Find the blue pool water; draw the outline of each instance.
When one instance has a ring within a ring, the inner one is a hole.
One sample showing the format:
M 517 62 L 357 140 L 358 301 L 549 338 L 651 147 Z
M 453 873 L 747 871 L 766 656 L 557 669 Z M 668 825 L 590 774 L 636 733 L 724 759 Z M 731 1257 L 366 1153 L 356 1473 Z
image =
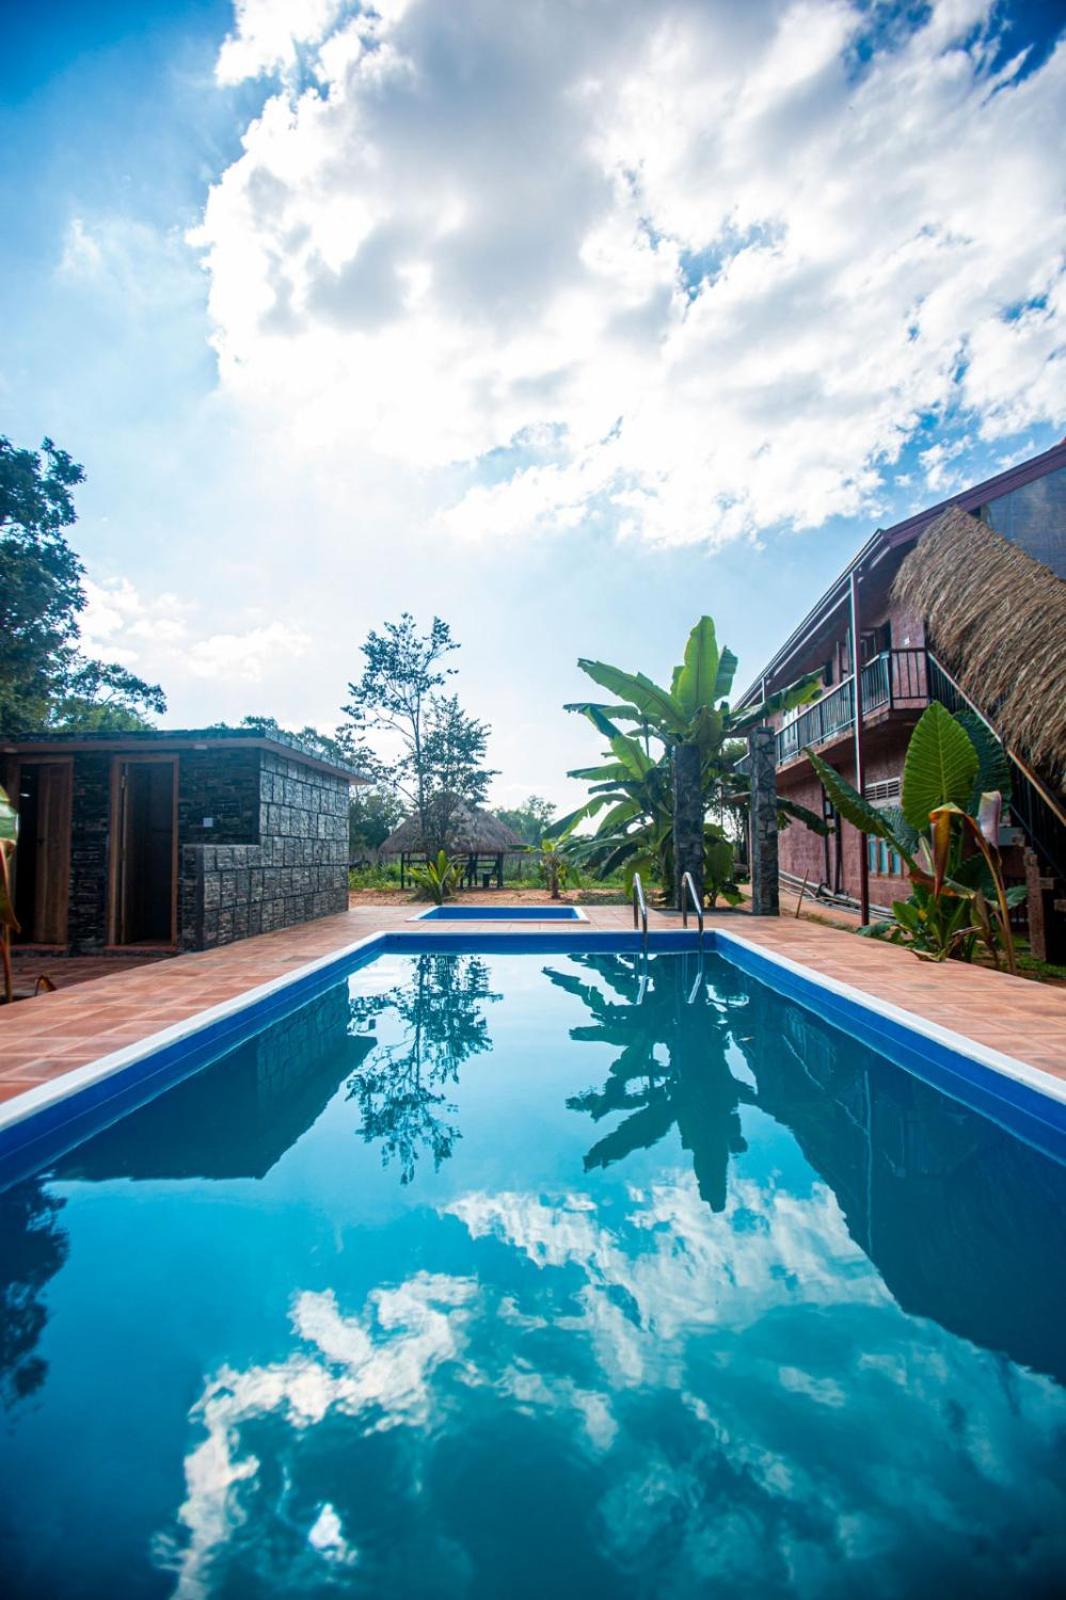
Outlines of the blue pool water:
M 550 905 L 493 906 L 457 904 L 444 904 L 420 913 L 416 919 L 421 921 L 434 920 L 485 922 L 495 921 L 518 922 L 569 922 L 586 920 L 579 908 L 568 904 Z
M 463 1600 L 734 1597 L 1042 1596 L 1056 1593 L 1066 1564 L 1066 1180 L 1056 1157 L 968 1109 L 717 957 L 630 954 L 385 954 L 0 1197 L 0 1593 L 60 1600 L 252 1600 L 344 1596 Z

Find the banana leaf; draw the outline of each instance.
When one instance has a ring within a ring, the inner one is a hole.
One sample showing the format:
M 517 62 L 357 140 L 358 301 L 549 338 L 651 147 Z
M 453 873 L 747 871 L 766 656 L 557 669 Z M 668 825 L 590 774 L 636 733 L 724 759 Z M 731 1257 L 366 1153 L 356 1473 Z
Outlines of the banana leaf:
M 634 709 L 634 721 L 646 720 L 656 732 L 682 737 L 685 731 L 685 720 L 670 694 L 641 673 L 631 674 L 607 664 L 580 658 L 578 666 L 598 684 L 626 700 Z
M 981 718 L 974 712 L 963 710 L 955 714 L 955 719 L 971 739 L 978 756 L 978 769 L 965 810 L 976 816 L 980 804 L 981 794 L 989 792 L 999 792 L 1004 805 L 1009 805 L 1012 791 L 1011 764 L 1003 746 Z
M 719 655 L 714 622 L 709 616 L 703 616 L 692 630 L 685 648 L 683 665 L 674 675 L 673 698 L 686 720 L 691 722 L 700 712 L 713 706 L 719 666 Z
M 923 712 L 911 735 L 904 763 L 902 805 L 904 816 L 913 828 L 922 831 L 928 826 L 931 813 L 946 805 L 964 808 L 970 799 L 979 764 L 978 753 L 968 733 L 940 702 L 933 701 Z

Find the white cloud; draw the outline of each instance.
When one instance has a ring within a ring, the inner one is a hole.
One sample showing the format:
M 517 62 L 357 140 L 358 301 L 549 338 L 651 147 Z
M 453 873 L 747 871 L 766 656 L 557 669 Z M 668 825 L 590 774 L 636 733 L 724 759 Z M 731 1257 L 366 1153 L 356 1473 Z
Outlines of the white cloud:
M 209 678 L 226 675 L 247 683 L 258 683 L 262 681 L 270 664 L 277 658 L 290 659 L 304 655 L 310 644 L 310 636 L 302 630 L 279 621 L 248 629 L 242 633 L 219 633 L 210 635 L 193 645 L 188 656 L 189 671 L 196 677 Z
M 1062 261 L 1056 148 L 1063 110 L 1066 49 L 1029 74 L 996 63 L 992 0 L 940 0 L 914 29 L 846 0 L 674 0 L 563 0 L 551 7 L 410 3 L 359 11 L 332 1 L 245 0 L 218 62 L 223 81 L 274 71 L 284 79 L 244 134 L 244 151 L 213 187 L 196 241 L 204 252 L 222 385 L 297 461 L 320 462 L 356 495 L 368 462 L 386 460 L 436 481 L 439 532 L 504 540 L 604 517 L 629 535 L 671 544 L 747 537 L 780 523 L 804 528 L 875 505 L 883 472 L 929 415 L 962 420 L 970 434 L 1005 439 L 1061 410 Z
M 293 1348 L 281 1360 L 211 1373 L 189 1416 L 197 1434 L 185 1458 L 185 1499 L 154 1553 L 175 1575 L 178 1600 L 269 1582 L 294 1594 L 327 1585 L 338 1569 L 360 1564 L 367 1592 L 394 1593 L 404 1586 L 392 1542 L 375 1537 L 375 1513 L 359 1490 L 361 1440 L 374 1433 L 390 1504 L 442 1594 L 469 1592 L 479 1508 L 441 1520 L 436 1485 L 449 1480 L 457 1439 L 478 1467 L 496 1443 L 484 1420 L 517 1412 L 539 1424 L 541 1441 L 571 1467 L 581 1455 L 596 1460 L 594 1511 L 585 1524 L 602 1557 L 629 1575 L 653 1572 L 661 1594 L 722 1592 L 822 1595 L 840 1588 L 841 1559 L 892 1571 L 901 1593 L 920 1579 L 925 1551 L 972 1552 L 973 1505 L 986 1507 L 988 1540 L 1020 1588 L 1054 1565 L 1047 1541 L 1017 1539 L 1018 1527 L 1059 1527 L 1064 1497 L 1053 1467 L 1066 1401 L 1055 1382 L 901 1310 L 849 1232 L 834 1194 L 819 1182 L 804 1197 L 732 1175 L 725 1210 L 716 1216 L 701 1199 L 693 1172 L 667 1169 L 620 1207 L 598 1206 L 589 1193 L 467 1192 L 440 1207 L 476 1240 L 495 1241 L 463 1277 L 417 1271 L 396 1285 L 372 1290 L 359 1312 L 345 1310 L 333 1291 L 299 1291 L 292 1301 Z
M 312 1428 L 331 1412 L 354 1416 L 379 1413 L 369 1431 L 383 1431 L 405 1424 L 427 1424 L 433 1402 L 430 1385 L 435 1368 L 458 1357 L 476 1286 L 467 1280 L 419 1272 L 394 1289 L 374 1289 L 361 1316 L 342 1316 L 332 1292 L 304 1292 L 295 1299 L 291 1321 L 302 1346 L 283 1362 L 238 1371 L 225 1366 L 207 1384 L 193 1414 L 206 1435 L 185 1461 L 186 1497 L 177 1514 L 183 1533 L 180 1550 L 172 1537 L 157 1540 L 156 1559 L 176 1572 L 178 1600 L 199 1600 L 214 1591 L 212 1561 L 245 1519 L 235 1493 L 236 1486 L 257 1480 L 260 1460 L 242 1446 L 241 1429 L 248 1421 L 276 1412 L 298 1432 Z M 288 1576 L 293 1593 L 322 1580 L 321 1564 L 354 1565 L 359 1556 L 344 1537 L 339 1515 L 327 1501 L 307 1533 L 308 1551 L 299 1553 Z M 272 1582 L 281 1581 L 275 1565 L 271 1567 Z
M 299 47 L 321 37 L 333 22 L 343 0 L 253 0 L 235 0 L 235 29 L 222 44 L 216 68 L 216 77 L 221 84 L 232 84 L 273 71 L 291 69 L 297 64 Z
M 278 620 L 252 621 L 241 631 L 210 631 L 198 615 L 198 607 L 168 592 L 146 597 L 126 577 L 98 583 L 89 578 L 85 584 L 88 604 L 81 618 L 81 643 L 87 654 L 120 663 L 144 677 L 162 681 L 168 692 L 176 685 L 179 689 L 190 679 L 215 681 L 233 685 L 261 684 L 280 668 L 305 655 L 311 644 L 310 634 L 300 628 Z
M 161 230 L 119 211 L 90 216 L 72 215 L 65 232 L 56 272 L 65 288 L 93 292 L 97 297 L 97 310 L 121 311 L 123 321 L 136 323 L 138 318 L 169 316 L 198 307 L 202 287 L 190 267 L 188 251 L 179 230 Z
M 98 583 L 88 577 L 84 584 L 88 603 L 80 619 L 81 644 L 87 653 L 131 667 L 161 647 L 168 652 L 181 649 L 188 635 L 190 607 L 169 592 L 146 599 L 128 578 L 120 578 Z

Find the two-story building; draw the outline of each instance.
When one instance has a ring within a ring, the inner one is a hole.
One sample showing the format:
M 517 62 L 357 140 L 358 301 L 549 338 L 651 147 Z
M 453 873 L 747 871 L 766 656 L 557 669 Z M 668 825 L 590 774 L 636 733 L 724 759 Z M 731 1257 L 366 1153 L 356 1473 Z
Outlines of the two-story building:
M 835 817 L 805 751 L 813 748 L 876 805 L 899 804 L 904 759 L 911 731 L 929 700 L 940 699 L 953 711 L 969 705 L 996 730 L 996 704 L 983 704 L 972 682 L 964 693 L 951 666 L 937 655 L 923 615 L 901 603 L 892 591 L 902 563 L 952 506 L 971 514 L 976 539 L 982 524 L 1001 535 L 1059 579 L 1066 579 L 1066 440 L 1050 450 L 873 535 L 762 670 L 739 702 L 743 707 L 813 671 L 821 675 L 821 693 L 813 704 L 776 719 L 778 793 L 825 817 L 832 829 L 826 838 L 795 822 L 780 837 L 781 874 L 868 905 L 885 907 L 908 893 L 902 862 L 880 841 L 862 836 Z M 1034 770 L 1023 750 L 1012 748 L 1012 826 L 1019 831 L 1018 843 L 1037 857 L 1037 876 L 1048 892 L 1051 915 L 1066 883 L 1066 806 L 1061 771 Z M 1015 876 L 1025 873 L 1021 847 L 1010 862 Z

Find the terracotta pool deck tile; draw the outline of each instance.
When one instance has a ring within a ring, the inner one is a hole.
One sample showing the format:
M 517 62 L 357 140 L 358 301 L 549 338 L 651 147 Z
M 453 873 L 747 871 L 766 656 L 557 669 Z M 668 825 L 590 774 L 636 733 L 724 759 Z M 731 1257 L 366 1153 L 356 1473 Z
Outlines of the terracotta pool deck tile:
M 178 1022 L 382 930 L 423 936 L 455 930 L 455 924 L 412 923 L 410 906 L 363 906 L 318 922 L 255 937 L 223 948 L 109 972 L 0 1012 L 0 1101 Z M 739 935 L 758 946 L 985 1044 L 1066 1079 L 1066 991 L 959 964 L 923 967 L 905 950 L 856 938 L 851 932 L 788 918 L 760 919 L 737 913 L 709 914 L 707 927 Z M 579 939 L 590 932 L 632 930 L 632 913 L 628 906 L 593 906 L 586 922 L 515 921 L 471 922 L 469 931 L 543 932 L 550 928 Z M 679 929 L 681 918 L 652 911 L 648 923 L 654 929 Z

